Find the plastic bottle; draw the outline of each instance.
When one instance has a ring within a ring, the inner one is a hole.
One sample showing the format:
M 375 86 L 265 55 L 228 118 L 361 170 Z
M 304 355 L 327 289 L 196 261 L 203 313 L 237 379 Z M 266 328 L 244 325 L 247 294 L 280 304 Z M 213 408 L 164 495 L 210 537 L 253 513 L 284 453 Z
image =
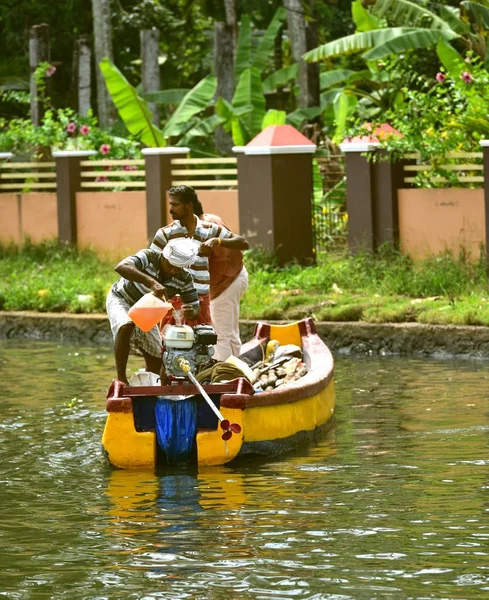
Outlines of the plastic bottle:
M 160 322 L 161 320 L 172 307 L 170 303 L 164 301 L 157 297 L 152 293 L 147 293 L 129 309 L 128 314 L 132 321 L 143 331 L 147 332 Z

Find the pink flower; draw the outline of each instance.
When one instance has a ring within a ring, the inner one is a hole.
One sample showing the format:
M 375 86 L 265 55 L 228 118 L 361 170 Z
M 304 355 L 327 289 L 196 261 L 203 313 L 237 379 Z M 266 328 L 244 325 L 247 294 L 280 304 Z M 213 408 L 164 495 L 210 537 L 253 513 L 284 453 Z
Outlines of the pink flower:
M 46 72 L 46 77 L 50 77 L 56 72 L 56 68 L 54 65 L 50 65 Z
M 99 150 L 101 153 L 101 154 L 105 155 L 109 154 L 111 149 L 110 145 L 106 144 L 102 144 L 99 149 Z
M 82 125 L 80 128 L 80 134 L 86 136 L 90 131 L 90 127 L 86 125 Z
M 108 178 L 105 176 L 99 176 L 94 180 L 97 182 L 104 182 L 108 181 Z
M 135 165 L 124 165 L 123 169 L 126 171 L 138 170 L 136 169 L 139 168 Z
M 75 122 L 71 122 L 67 124 L 66 131 L 69 133 L 74 133 L 76 130 L 76 126 Z
M 440 72 L 439 71 L 436 75 L 436 81 L 440 83 L 442 83 L 445 81 L 446 77 L 446 75 Z
M 104 170 L 107 171 L 111 171 L 112 169 L 112 167 L 108 165 L 106 165 L 105 167 L 104 165 Z
M 465 71 L 460 75 L 460 76 L 462 80 L 466 83 L 471 83 L 473 82 L 473 78 L 471 74 Z

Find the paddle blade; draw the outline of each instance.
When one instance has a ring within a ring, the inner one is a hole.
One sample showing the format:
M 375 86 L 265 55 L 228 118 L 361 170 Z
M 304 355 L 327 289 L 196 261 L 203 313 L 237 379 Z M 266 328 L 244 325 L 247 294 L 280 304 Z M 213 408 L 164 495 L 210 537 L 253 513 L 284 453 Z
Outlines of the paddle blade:
M 230 423 L 228 419 L 223 419 L 220 424 L 221 428 L 226 431 L 228 431 L 230 428 Z
M 232 432 L 230 429 L 226 431 L 221 435 L 222 439 L 226 441 L 230 439 L 232 436 Z
M 233 433 L 237 434 L 241 433 L 242 429 L 240 425 L 236 423 L 232 423 L 230 426 L 230 430 L 231 429 Z

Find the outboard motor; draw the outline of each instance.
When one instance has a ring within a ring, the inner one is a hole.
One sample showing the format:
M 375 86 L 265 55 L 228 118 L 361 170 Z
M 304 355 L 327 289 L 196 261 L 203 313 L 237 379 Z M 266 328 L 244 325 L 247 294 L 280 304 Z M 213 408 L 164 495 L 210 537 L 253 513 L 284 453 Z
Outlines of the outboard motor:
M 168 324 L 163 328 L 162 335 L 162 339 L 164 348 L 163 361 L 167 376 L 171 378 L 188 378 L 187 374 L 181 367 L 181 359 L 184 359 L 188 364 L 192 372 L 195 373 L 209 362 L 214 353 L 213 345 L 217 344 L 217 334 L 211 325 L 197 325 L 193 327 L 181 324 L 177 325 Z

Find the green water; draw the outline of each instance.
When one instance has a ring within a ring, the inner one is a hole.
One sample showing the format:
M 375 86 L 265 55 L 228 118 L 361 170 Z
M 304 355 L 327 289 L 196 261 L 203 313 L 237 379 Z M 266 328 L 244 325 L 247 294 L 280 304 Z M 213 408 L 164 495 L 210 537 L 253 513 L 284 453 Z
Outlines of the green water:
M 361 357 L 336 357 L 337 411 L 335 423 L 316 445 L 270 462 L 252 463 L 232 468 L 212 468 L 198 473 L 153 474 L 111 470 L 101 452 L 100 440 L 105 418 L 105 392 L 113 373 L 110 350 L 48 343 L 0 341 L 0 599 L 126 600 L 177 599 L 414 599 L 489 599 L 489 418 L 487 404 L 489 363 Z

